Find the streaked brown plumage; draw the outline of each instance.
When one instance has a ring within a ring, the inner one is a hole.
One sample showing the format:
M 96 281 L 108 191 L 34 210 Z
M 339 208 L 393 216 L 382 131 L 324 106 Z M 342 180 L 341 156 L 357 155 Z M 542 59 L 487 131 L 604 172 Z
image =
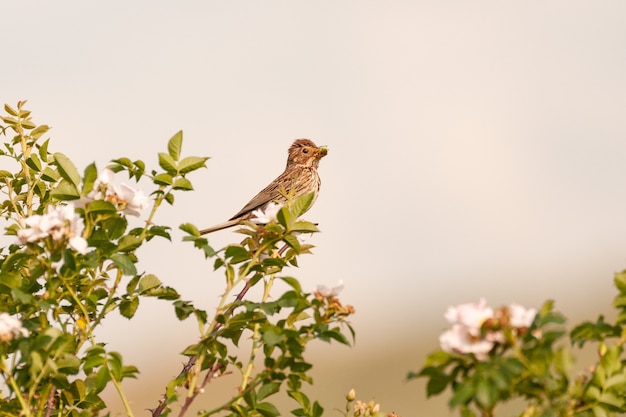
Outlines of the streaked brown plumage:
M 285 191 L 289 193 L 292 189 L 295 198 L 313 192 L 315 201 L 319 192 L 321 183 L 317 170 L 320 159 L 327 155 L 327 150 L 325 146 L 319 147 L 312 141 L 308 139 L 298 139 L 289 147 L 287 163 L 284 172 L 273 181 L 253 198 L 236 214 L 226 222 L 201 230 L 199 234 L 205 234 L 237 225 L 242 221 L 250 219 L 253 211 L 260 209 L 264 210 L 270 202 L 285 204 L 287 198 L 281 193 Z

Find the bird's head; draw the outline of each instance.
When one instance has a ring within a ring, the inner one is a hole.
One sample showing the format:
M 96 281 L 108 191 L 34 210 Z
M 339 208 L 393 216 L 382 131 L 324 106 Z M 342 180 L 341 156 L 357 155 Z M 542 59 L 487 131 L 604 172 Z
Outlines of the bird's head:
M 327 155 L 329 149 L 325 146 L 318 147 L 314 142 L 308 139 L 297 139 L 290 147 L 288 151 L 289 156 L 288 157 L 287 166 L 297 165 L 310 167 L 312 166 L 317 168 L 319 164 L 320 159 Z

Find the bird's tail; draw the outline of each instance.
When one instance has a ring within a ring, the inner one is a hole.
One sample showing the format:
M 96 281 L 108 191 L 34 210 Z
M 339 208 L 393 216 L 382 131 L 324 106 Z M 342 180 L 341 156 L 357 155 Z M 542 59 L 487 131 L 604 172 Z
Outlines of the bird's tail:
M 199 231 L 200 235 L 202 235 L 214 232 L 220 230 L 228 228 L 236 225 L 240 223 L 240 219 L 232 219 L 230 220 L 216 225 Z

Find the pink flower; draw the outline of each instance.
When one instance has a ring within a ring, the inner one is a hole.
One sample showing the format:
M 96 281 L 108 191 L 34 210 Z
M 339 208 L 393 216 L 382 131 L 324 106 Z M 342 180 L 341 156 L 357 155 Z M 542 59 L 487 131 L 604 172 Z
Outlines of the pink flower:
M 514 303 L 509 306 L 510 318 L 510 326 L 518 328 L 526 328 L 530 327 L 533 322 L 535 317 L 537 314 L 537 310 L 532 308 L 527 310 L 524 306 Z
M 481 327 L 486 320 L 494 317 L 494 312 L 492 308 L 488 307 L 484 298 L 481 298 L 478 303 L 469 303 L 463 304 L 453 307 L 449 307 L 444 315 L 447 321 L 453 324 L 457 323 L 465 326 L 470 334 L 475 337 L 479 336 Z
M 70 247 L 81 254 L 85 254 L 87 250 L 87 241 L 81 237 L 82 229 L 82 222 L 80 217 L 76 213 L 72 203 L 66 205 L 52 206 L 48 206 L 48 212 L 44 215 L 34 215 L 25 219 L 24 224 L 29 227 L 18 230 L 17 235 L 18 239 L 21 244 L 32 243 L 49 236 L 55 241 L 59 241 L 67 239 Z
M 477 339 L 470 334 L 468 327 L 460 324 L 453 324 L 452 328 L 446 331 L 440 336 L 439 340 L 442 350 L 452 353 L 453 352 L 465 354 L 474 354 L 478 360 L 482 360 L 486 359 L 489 352 L 493 348 L 495 344 L 493 341 Z

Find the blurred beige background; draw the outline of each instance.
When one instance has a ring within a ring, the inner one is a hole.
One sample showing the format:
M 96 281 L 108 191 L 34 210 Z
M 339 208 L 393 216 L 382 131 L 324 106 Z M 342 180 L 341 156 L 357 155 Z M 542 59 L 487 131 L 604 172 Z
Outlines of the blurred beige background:
M 442 315 L 448 305 L 485 298 L 494 306 L 514 302 L 536 307 L 550 297 L 573 322 L 611 311 L 613 273 L 626 267 L 626 2 L 568 0 L 544 2 L 404 1 L 76 2 L 4 2 L 0 16 L 1 51 L 0 100 L 10 104 L 26 98 L 37 122 L 53 125 L 51 149 L 66 153 L 81 169 L 94 159 L 101 167 L 119 155 L 145 159 L 153 168 L 170 135 L 183 128 L 185 155 L 211 155 L 207 168 L 191 177 L 197 192 L 177 195 L 176 206 L 163 208 L 157 220 L 175 227 L 186 221 L 203 227 L 225 220 L 284 169 L 287 148 L 294 138 L 309 137 L 331 149 L 321 165 L 322 194 L 306 218 L 318 222 L 323 232 L 312 239 L 316 255 L 303 258 L 299 269 L 290 271 L 311 291 L 318 284 L 346 283 L 341 300 L 355 306 L 356 347 L 317 344 L 308 356 L 315 365 L 315 385 L 308 391 L 326 406 L 328 416 L 343 405 L 343 394 L 354 386 L 360 399 L 374 399 L 403 416 L 448 416 L 445 399 L 425 400 L 423 381 L 405 382 L 406 372 L 419 369 L 445 325 Z M 183 358 L 177 353 L 197 339 L 193 322 L 178 323 L 166 302 L 144 302 L 135 321 L 111 317 L 99 336 L 143 372 L 139 380 L 126 383 L 138 416 L 155 405 L 167 381 L 179 371 Z M 174 231 L 173 243 L 157 242 L 142 253 L 141 266 L 210 311 L 221 290 L 222 277 Z M 203 407 L 233 392 L 236 383 L 227 380 L 211 385 L 203 400 Z M 228 230 L 210 237 L 216 248 L 238 238 Z M 285 413 L 296 405 L 287 402 Z

